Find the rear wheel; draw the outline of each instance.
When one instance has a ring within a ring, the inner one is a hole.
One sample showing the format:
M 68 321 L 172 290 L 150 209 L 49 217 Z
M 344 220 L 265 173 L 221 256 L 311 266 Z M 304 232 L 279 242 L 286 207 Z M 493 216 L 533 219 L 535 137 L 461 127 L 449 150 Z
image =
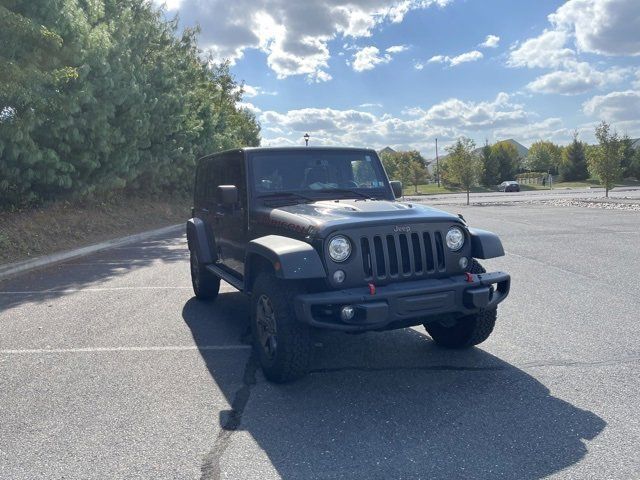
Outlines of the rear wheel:
M 437 344 L 449 348 L 467 348 L 481 343 L 487 339 L 493 331 L 497 317 L 497 307 L 490 309 L 481 309 L 478 313 L 460 318 L 455 324 L 451 325 L 440 322 L 425 323 L 424 326 L 427 332 Z M 473 260 L 468 269 L 468 273 L 478 274 L 487 272 L 476 260 Z
M 201 264 L 195 251 L 190 251 L 190 265 L 192 285 L 195 296 L 199 299 L 204 300 L 213 300 L 218 296 L 220 285 L 220 278 L 207 270 L 205 266 Z
M 296 320 L 293 304 L 294 296 L 305 291 L 297 284 L 281 280 L 270 273 L 260 273 L 254 282 L 251 300 L 251 324 L 254 349 L 265 376 L 269 380 L 276 383 L 283 383 L 295 380 L 305 375 L 308 369 L 311 357 L 312 346 L 310 328 Z

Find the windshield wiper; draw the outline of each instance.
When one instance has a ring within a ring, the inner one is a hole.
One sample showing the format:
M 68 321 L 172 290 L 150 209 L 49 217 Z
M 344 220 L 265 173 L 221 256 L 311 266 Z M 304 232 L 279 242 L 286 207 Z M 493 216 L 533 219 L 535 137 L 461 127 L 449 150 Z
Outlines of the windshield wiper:
M 286 199 L 303 200 L 306 202 L 312 202 L 317 201 L 312 198 L 298 193 L 290 192 L 273 192 L 271 193 L 265 194 L 257 196 L 256 198 L 261 199 L 271 200 Z
M 357 196 L 357 197 L 371 200 L 375 199 L 369 195 L 359 192 L 355 190 L 339 188 L 330 188 L 328 189 L 324 189 L 314 190 L 314 192 L 325 193 L 337 193 L 353 195 Z

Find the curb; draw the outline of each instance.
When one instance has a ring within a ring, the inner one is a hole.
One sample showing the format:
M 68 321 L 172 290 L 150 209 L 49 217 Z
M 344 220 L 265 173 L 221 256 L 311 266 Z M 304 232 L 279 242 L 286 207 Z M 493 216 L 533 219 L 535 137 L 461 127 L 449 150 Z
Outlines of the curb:
M 0 266 L 0 281 L 16 274 L 59 263 L 108 249 L 133 243 L 159 235 L 177 232 L 184 228 L 184 224 L 179 224 L 143 232 L 102 242 L 77 249 L 62 252 Z

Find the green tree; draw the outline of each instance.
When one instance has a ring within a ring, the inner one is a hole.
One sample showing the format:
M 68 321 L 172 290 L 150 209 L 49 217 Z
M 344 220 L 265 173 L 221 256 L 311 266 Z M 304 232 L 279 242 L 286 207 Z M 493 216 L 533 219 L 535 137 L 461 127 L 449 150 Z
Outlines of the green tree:
M 578 132 L 575 130 L 572 142 L 562 150 L 562 159 L 558 168 L 559 177 L 563 181 L 581 181 L 589 178 L 589 174 L 587 166 L 586 151 L 586 144 L 578 140 Z
M 628 177 L 633 178 L 640 180 L 640 147 L 637 147 L 634 152 L 628 171 Z
M 598 177 L 605 188 L 605 196 L 608 197 L 609 191 L 620 177 L 622 172 L 621 163 L 621 140 L 615 131 L 611 132 L 611 128 L 609 124 L 602 120 L 601 124 L 596 127 L 595 134 L 599 144 L 592 149 L 589 150 L 588 159 L 589 166 L 593 174 Z
M 408 152 L 410 158 L 409 161 L 410 178 L 415 190 L 416 195 L 418 192 L 418 186 L 426 182 L 430 175 L 426 167 L 426 162 L 424 158 L 416 151 Z
M 467 194 L 467 205 L 469 205 L 471 187 L 477 184 L 480 174 L 482 166 L 479 158 L 473 152 L 475 145 L 471 139 L 465 137 L 461 137 L 451 146 L 447 148 L 449 154 L 446 160 L 446 167 L 447 175 L 451 182 L 459 185 L 464 188 Z
M 557 173 L 562 156 L 562 152 L 560 147 L 552 142 L 546 141 L 537 141 L 532 144 L 529 150 L 525 165 L 529 171 L 538 172 L 548 172 Z
M 45 2 L 5 0 L 0 8 L 0 57 L 3 67 L 0 71 L 0 206 L 23 204 L 58 198 L 122 194 L 143 195 L 166 193 L 184 194 L 190 190 L 196 158 L 205 154 L 229 148 L 260 145 L 260 128 L 252 113 L 238 106 L 242 95 L 240 86 L 230 74 L 228 64 L 216 65 L 202 54 L 197 45 L 198 31 L 188 29 L 179 34 L 177 20 L 166 21 L 163 13 L 146 0 L 52 0 Z
M 622 175 L 622 178 L 635 177 L 638 172 L 637 171 L 635 161 L 635 156 L 636 152 L 633 147 L 633 142 L 626 133 L 620 140 L 620 151 Z
M 381 161 L 386 172 L 388 177 L 393 180 L 397 178 L 396 173 L 397 164 L 396 162 L 397 152 L 392 152 L 384 151 L 380 156 Z
M 500 183 L 500 166 L 498 158 L 493 155 L 491 146 L 490 146 L 487 141 L 481 151 L 481 157 L 482 171 L 480 181 L 482 185 L 489 187 L 496 185 Z
M 491 153 L 498 165 L 499 174 L 498 183 L 514 179 L 517 172 L 519 161 L 519 155 L 515 146 L 510 143 L 502 141 L 504 142 L 498 142 L 491 146 Z
M 426 162 L 419 152 L 415 151 L 399 151 L 395 152 L 384 152 L 381 156 L 381 160 L 390 179 L 401 181 L 405 185 L 413 184 L 417 193 L 417 186 L 425 181 L 428 176 L 426 168 Z

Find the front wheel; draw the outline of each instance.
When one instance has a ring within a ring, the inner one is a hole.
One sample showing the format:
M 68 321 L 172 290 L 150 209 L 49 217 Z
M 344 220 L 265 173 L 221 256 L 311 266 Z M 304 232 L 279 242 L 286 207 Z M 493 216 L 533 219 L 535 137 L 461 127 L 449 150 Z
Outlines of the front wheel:
M 478 313 L 460 318 L 455 324 L 451 325 L 439 322 L 424 323 L 424 328 L 432 338 L 436 344 L 449 348 L 468 348 L 479 344 L 485 341 L 493 331 L 497 317 L 497 307 L 490 309 L 481 309 Z M 468 269 L 468 273 L 479 274 L 487 272 L 474 258 Z
M 195 251 L 190 251 L 190 267 L 193 291 L 197 298 L 203 300 L 213 300 L 218 296 L 220 285 L 220 278 L 216 276 L 212 273 L 206 270 L 205 266 L 201 264 Z
M 295 295 L 302 292 L 300 286 L 293 283 L 281 280 L 269 273 L 263 273 L 258 275 L 255 281 L 251 298 L 251 323 L 253 346 L 266 379 L 276 383 L 283 383 L 295 380 L 305 375 L 308 369 L 311 357 L 311 335 L 309 327 L 297 321 L 294 310 L 293 303 Z

